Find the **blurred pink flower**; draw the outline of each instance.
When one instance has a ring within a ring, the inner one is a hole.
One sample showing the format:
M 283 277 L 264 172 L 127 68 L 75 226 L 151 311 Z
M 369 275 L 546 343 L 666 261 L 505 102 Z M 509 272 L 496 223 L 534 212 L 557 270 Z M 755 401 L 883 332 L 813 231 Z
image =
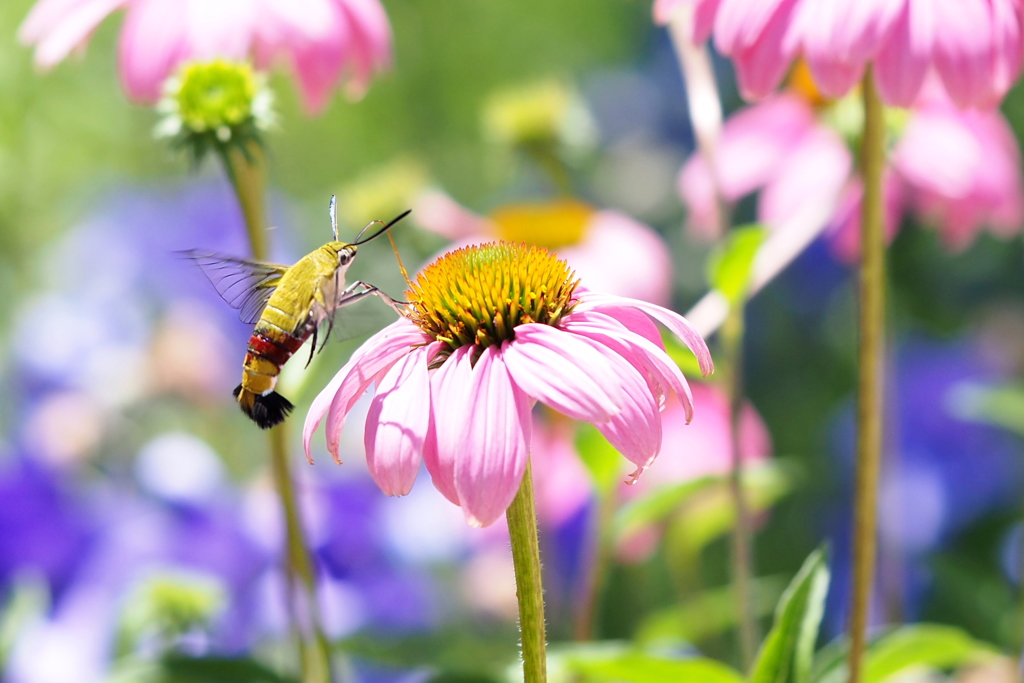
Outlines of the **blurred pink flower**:
M 978 232 L 986 227 L 1003 236 L 1018 232 L 1024 219 L 1020 154 L 1009 126 L 998 111 L 959 110 L 943 97 L 923 98 L 918 108 L 912 111 L 891 157 L 891 166 L 885 175 L 886 230 L 890 240 L 898 228 L 902 212 L 910 208 L 918 212 L 922 220 L 935 224 L 948 247 L 959 250 L 969 245 Z M 743 109 L 726 121 L 717 151 L 715 180 L 724 198 L 731 202 L 759 189 L 758 220 L 775 227 L 785 224 L 809 197 L 824 198 L 837 207 L 830 225 L 834 250 L 847 261 L 858 255 L 860 181 L 853 173 L 853 158 L 839 134 L 825 124 L 810 104 L 794 94 L 784 93 Z M 717 209 L 710 172 L 702 156 L 694 154 L 679 175 L 679 191 L 690 212 L 689 225 L 698 234 L 709 235 L 715 223 Z
M 670 303 L 672 282 L 672 258 L 667 245 L 655 230 L 616 210 L 598 210 L 575 200 L 563 199 L 546 202 L 512 204 L 501 207 L 487 217 L 476 215 L 441 192 L 427 192 L 414 205 L 414 214 L 422 227 L 453 241 L 454 248 L 501 239 L 534 243 L 554 251 L 568 262 L 590 289 L 642 300 L 664 306 Z
M 654 319 L 681 338 L 696 355 L 705 374 L 713 370 L 709 349 L 684 318 L 669 310 L 645 302 L 575 289 L 574 276 L 565 264 L 539 247 L 499 243 L 465 248 L 445 255 L 423 270 L 407 295 L 413 303 L 412 321 L 402 318 L 367 341 L 313 402 L 304 427 L 304 445 L 308 457 L 312 435 L 326 415 L 328 448 L 337 457 L 341 429 L 349 411 L 372 382 L 378 386 L 365 423 L 365 445 L 370 474 L 387 495 L 404 495 L 411 489 L 422 459 L 437 489 L 461 508 L 471 526 L 488 526 L 500 517 L 515 496 L 529 457 L 532 427 L 531 407 L 538 400 L 571 418 L 591 422 L 635 466 L 634 479 L 650 466 L 662 447 L 661 410 L 670 394 L 676 394 L 689 416 L 693 409 L 686 380 L 665 352 Z M 510 292 L 513 297 L 502 303 L 492 291 Z M 457 316 L 450 305 L 459 300 Z
M 654 18 L 664 24 L 681 8 L 691 4 L 695 13 L 692 39 L 702 43 L 712 32 L 718 51 L 733 58 L 741 92 L 748 99 L 764 98 L 777 87 L 796 57 L 805 58 L 821 91 L 829 97 L 842 97 L 860 80 L 869 61 L 874 63 L 878 87 L 884 101 L 893 105 L 908 106 L 915 101 L 929 72 L 938 76 L 951 100 L 959 106 L 996 106 L 1019 75 L 1024 57 L 1024 8 L 1019 0 L 655 0 Z
M 253 59 L 258 67 L 265 68 L 279 58 L 287 62 L 298 79 L 305 108 L 312 113 L 321 111 L 344 76 L 353 95 L 362 94 L 373 75 L 391 65 L 391 31 L 387 17 L 378 0 L 113 0 L 39 0 L 22 25 L 18 36 L 23 43 L 36 46 L 35 59 L 40 68 L 50 68 L 65 58 L 72 50 L 84 48 L 96 26 L 106 17 L 122 7 L 127 13 L 120 37 L 119 70 L 123 88 L 132 100 L 150 105 L 159 99 L 164 82 L 184 62 L 222 58 L 234 60 Z

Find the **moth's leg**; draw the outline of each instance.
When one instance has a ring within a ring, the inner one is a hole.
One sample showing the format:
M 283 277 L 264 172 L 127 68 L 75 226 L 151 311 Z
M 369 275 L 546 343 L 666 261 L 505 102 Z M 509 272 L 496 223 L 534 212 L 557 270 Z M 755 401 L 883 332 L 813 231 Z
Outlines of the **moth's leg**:
M 304 367 L 308 368 L 313 358 L 316 347 L 318 334 L 319 324 L 313 328 L 312 337 L 311 348 L 308 360 Z
M 319 351 L 322 351 L 326 344 L 333 330 L 334 320 L 334 316 L 332 315 L 327 316 L 328 322 L 328 329 L 322 344 L 321 345 Z
M 369 295 L 375 295 L 379 297 L 398 314 L 405 317 L 407 313 L 404 307 L 409 305 L 409 302 L 396 300 L 375 286 L 361 281 L 356 281 L 347 287 L 339 298 L 338 307 L 345 306 L 355 302 Z

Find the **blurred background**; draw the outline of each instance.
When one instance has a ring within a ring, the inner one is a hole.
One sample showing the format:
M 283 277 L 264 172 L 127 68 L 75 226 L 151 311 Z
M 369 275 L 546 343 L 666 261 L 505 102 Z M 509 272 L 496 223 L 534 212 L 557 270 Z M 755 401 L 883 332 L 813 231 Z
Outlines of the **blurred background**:
M 9 0 L 0 6 L 0 440 L 0 672 L 11 682 L 133 680 L 168 643 L 184 653 L 247 656 L 272 668 L 288 660 L 289 623 L 281 570 L 282 528 L 261 433 L 239 412 L 231 397 L 250 332 L 179 250 L 193 248 L 245 256 L 249 249 L 240 210 L 220 167 L 212 159 L 196 168 L 153 136 L 155 111 L 127 103 L 115 76 L 120 14 L 100 24 L 85 53 L 41 75 L 15 34 L 33 3 Z M 414 215 L 394 233 L 410 273 L 450 242 L 477 234 L 543 240 L 568 257 L 585 280 L 686 312 L 707 290 L 708 238 L 690 229 L 676 178 L 695 148 L 680 70 L 669 38 L 641 0 L 523 0 L 515 4 L 383 0 L 394 32 L 394 66 L 357 102 L 336 95 L 320 116 L 304 114 L 293 82 L 278 70 L 271 78 L 279 124 L 266 134 L 273 260 L 289 263 L 331 238 L 326 202 L 338 194 L 343 237 L 412 206 Z M 1024 252 L 1020 237 L 983 233 L 954 251 L 927 219 L 908 213 L 890 248 L 886 458 L 880 504 L 879 623 L 930 621 L 955 625 L 1013 657 L 1024 642 L 1022 499 L 1024 408 Z M 504 529 L 470 529 L 424 477 L 406 499 L 384 497 L 365 472 L 358 418 L 350 419 L 343 467 L 332 464 L 321 435 L 314 436 L 315 467 L 304 464 L 297 432 L 310 402 L 362 340 L 394 318 L 391 310 L 370 299 L 339 317 L 339 333 L 302 377 L 291 379 L 293 459 L 310 543 L 317 559 L 324 625 L 355 673 L 367 680 L 418 680 L 438 672 L 499 681 L 516 661 L 515 597 Z M 738 664 L 729 562 L 730 515 L 723 480 L 729 458 L 728 404 L 720 386 L 694 384 L 698 418 L 687 428 L 667 427 L 663 454 L 634 491 L 616 481 L 607 572 L 592 590 L 600 511 L 586 467 L 607 446 L 595 433 L 543 414 L 535 448 L 551 640 L 556 643 L 579 638 L 589 604 L 594 639 L 684 643 L 725 662 Z M 748 304 L 743 368 L 749 400 L 741 431 L 755 516 L 754 560 L 759 613 L 765 626 L 783 588 L 811 550 L 829 540 L 833 575 L 822 643 L 843 630 L 848 577 L 856 349 L 854 273 L 826 235 Z M 517 106 L 556 113 L 558 152 L 508 144 Z M 383 240 L 362 248 L 351 273 L 400 297 L 404 281 Z M 726 112 L 741 108 L 728 63 L 714 60 Z M 1024 133 L 1024 91 L 1017 88 L 1002 107 L 1012 130 Z M 542 220 L 579 222 L 573 234 L 532 234 L 522 224 Z M 755 219 L 753 198 L 738 203 L 733 224 Z M 658 492 L 666 503 L 655 513 L 630 505 Z

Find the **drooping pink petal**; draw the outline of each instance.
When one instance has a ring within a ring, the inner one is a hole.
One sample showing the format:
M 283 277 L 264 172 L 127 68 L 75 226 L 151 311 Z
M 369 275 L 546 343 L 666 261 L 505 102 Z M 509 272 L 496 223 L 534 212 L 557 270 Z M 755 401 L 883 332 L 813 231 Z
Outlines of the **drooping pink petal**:
M 637 466 L 636 470 L 630 475 L 633 482 L 651 464 L 660 451 L 662 439 L 662 425 L 660 409 L 646 382 L 637 372 L 627 373 L 622 377 L 624 392 L 627 398 L 622 410 L 607 422 L 594 424 L 600 433 L 625 457 Z
M 502 349 L 492 346 L 483 351 L 471 373 L 469 386 L 464 387 L 459 401 L 453 405 L 438 406 L 438 410 L 452 411 L 459 416 L 460 436 L 456 445 L 454 481 L 464 513 L 470 526 L 488 526 L 503 514 L 516 495 L 529 457 L 529 443 L 531 427 L 530 400 L 512 381 L 502 361 Z
M 705 341 L 685 318 L 671 310 L 642 301 L 598 293 L 586 292 L 581 297 L 576 310 L 582 311 L 595 310 L 602 312 L 604 307 L 616 308 L 620 307 L 633 308 L 639 310 L 662 324 L 683 341 L 686 346 L 695 354 L 704 377 L 714 372 L 714 365 Z M 609 311 L 610 315 L 614 316 L 614 311 Z
M 799 0 L 763 0 L 752 3 L 745 0 L 723 0 L 714 24 L 716 46 L 721 53 L 731 56 L 736 67 L 737 79 L 741 94 L 745 99 L 752 100 L 764 98 L 777 87 L 797 52 L 798 44 L 789 37 L 793 10 Z
M 185 34 L 187 19 L 178 0 L 139 0 L 132 4 L 121 31 L 119 45 L 119 72 L 122 86 L 129 97 L 136 102 L 153 104 L 159 99 L 164 82 L 182 60 L 186 52 L 187 38 Z
M 874 57 L 906 0 L 858 0 L 854 2 L 803 2 L 796 13 L 791 38 L 799 41 L 817 86 L 826 97 L 835 98 L 843 96 L 860 80 L 867 62 Z
M 350 95 L 358 97 L 363 94 L 373 74 L 389 67 L 391 59 L 391 31 L 389 22 L 383 8 L 377 0 L 335 0 L 346 17 L 351 28 L 352 44 L 353 77 L 351 83 Z
M 935 16 L 931 0 L 906 0 L 902 10 L 894 22 L 892 30 L 884 41 L 875 59 L 875 74 L 877 86 L 882 99 L 889 104 L 904 107 L 911 106 L 917 98 L 931 63 L 935 26 Z
M 671 255 L 665 241 L 651 228 L 618 211 L 608 210 L 595 212 L 588 222 L 583 241 L 578 244 L 558 249 L 558 255 L 566 260 L 580 279 L 596 290 L 643 300 L 662 305 L 667 304 L 670 297 L 672 273 Z
M 186 22 L 184 60 L 207 61 L 218 58 L 236 61 L 245 61 L 250 51 L 255 25 L 255 3 L 250 0 L 220 0 L 214 4 L 207 0 L 179 0 L 180 11 L 184 11 Z
M 341 15 L 340 10 L 334 9 L 334 13 L 329 22 L 330 32 L 322 38 L 294 42 L 289 47 L 293 69 L 298 80 L 305 109 L 312 114 L 320 113 L 326 107 L 334 87 L 341 77 L 346 55 L 350 53 L 353 40 L 350 27 Z
M 85 44 L 91 34 L 101 21 L 114 11 L 126 4 L 129 0 L 45 0 L 35 5 L 19 29 L 19 40 L 26 44 L 36 44 L 35 60 L 37 65 L 43 68 L 50 68 L 62 60 L 74 49 Z
M 382 378 L 369 408 L 364 431 L 364 442 L 370 475 L 386 495 L 407 495 L 416 479 L 428 430 L 431 413 L 430 392 L 427 365 L 435 350 L 430 347 L 418 347 L 399 359 Z
M 631 357 L 650 374 L 657 384 L 677 395 L 687 411 L 688 420 L 692 418 L 692 397 L 687 381 L 676 364 L 672 361 L 661 347 L 645 337 L 630 330 L 618 320 L 598 310 L 578 312 L 564 318 L 561 324 L 566 330 L 588 336 L 619 352 L 625 357 Z M 663 406 L 659 400 L 659 408 Z
M 516 326 L 516 339 L 503 351 L 503 361 L 516 385 L 529 396 L 542 402 L 572 418 L 594 422 L 604 422 L 620 411 L 624 400 L 620 383 L 613 381 L 602 381 L 608 366 L 605 355 L 589 341 L 547 325 L 532 323 Z
M 990 0 L 994 32 L 993 40 L 994 58 L 993 71 L 991 75 L 994 98 L 1001 99 L 1019 77 L 1024 61 L 1024 13 L 1018 0 Z
M 851 172 L 852 160 L 849 150 L 840 137 L 828 127 L 820 126 L 804 136 L 784 161 L 775 170 L 775 175 L 766 185 L 760 198 L 758 209 L 759 219 L 771 226 L 781 226 L 800 213 L 809 201 L 820 202 L 836 202 Z
M 988 0 L 933 0 L 935 15 L 934 63 L 952 100 L 960 107 L 991 105 L 995 96 L 992 75 L 995 65 L 993 38 L 995 34 Z
M 411 350 L 412 347 L 430 342 L 430 338 L 405 319 L 400 319 L 379 332 L 362 345 L 348 362 L 314 400 L 304 423 L 303 440 L 306 457 L 311 461 L 311 437 L 327 414 L 330 418 L 327 437 L 329 447 L 337 459 L 337 444 L 346 415 L 381 370 L 385 369 Z
M 728 118 L 724 125 L 716 152 L 715 163 L 715 177 L 711 176 L 707 163 L 700 154 L 693 154 L 683 168 L 679 177 L 679 192 L 689 211 L 688 224 L 701 234 L 716 237 L 711 232 L 717 224 L 718 203 L 715 194 L 716 186 L 726 201 L 735 201 L 763 186 L 777 173 L 779 166 L 803 137 L 816 127 L 814 112 L 806 102 L 792 95 L 779 95 L 743 109 Z
M 456 458 L 460 455 L 461 431 L 468 414 L 455 412 L 454 406 L 461 405 L 472 381 L 472 366 L 471 355 L 474 347 L 463 346 L 454 350 L 441 367 L 431 372 L 430 379 L 432 418 L 432 429 L 428 434 L 424 450 L 424 462 L 435 486 L 448 500 L 457 505 L 462 505 L 455 484 L 455 474 Z

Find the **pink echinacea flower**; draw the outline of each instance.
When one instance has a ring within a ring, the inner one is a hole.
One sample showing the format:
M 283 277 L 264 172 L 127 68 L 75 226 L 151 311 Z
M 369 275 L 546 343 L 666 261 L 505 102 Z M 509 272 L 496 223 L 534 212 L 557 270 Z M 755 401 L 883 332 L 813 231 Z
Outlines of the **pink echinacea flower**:
M 418 223 L 426 229 L 453 240 L 456 247 L 498 240 L 528 242 L 550 249 L 562 257 L 593 290 L 638 299 L 666 306 L 671 297 L 672 279 L 672 260 L 668 246 L 654 229 L 617 210 L 596 208 L 576 199 L 563 198 L 540 202 L 511 203 L 501 206 L 485 217 L 471 212 L 443 193 L 432 191 L 423 194 L 416 202 L 415 211 Z
M 689 210 L 689 227 L 700 235 L 708 234 L 715 224 L 718 208 L 714 192 L 715 183 L 725 200 L 732 202 L 759 190 L 758 219 L 774 228 L 785 225 L 810 197 L 832 203 L 836 208 L 827 227 L 833 249 L 846 262 L 855 260 L 859 252 L 859 210 L 862 187 L 853 170 L 853 158 L 840 133 L 829 124 L 843 117 L 830 112 L 830 107 L 843 106 L 843 101 L 815 107 L 797 92 L 781 93 L 741 110 L 726 120 L 715 159 L 714 179 L 703 157 L 695 153 L 679 173 L 679 192 Z M 944 244 L 952 250 L 965 249 L 984 228 L 1004 237 L 1020 232 L 1024 219 L 1024 181 L 1019 150 L 1009 125 L 999 110 L 959 110 L 937 88 L 930 88 L 891 132 L 895 142 L 884 179 L 886 233 L 890 239 L 896 234 L 903 212 L 914 211 L 919 220 L 936 228 Z
M 713 34 L 715 47 L 735 62 L 740 90 L 746 99 L 761 99 L 777 87 L 795 58 L 805 58 L 821 91 L 831 98 L 847 94 L 862 77 L 869 62 L 874 64 L 878 89 L 885 103 L 906 107 L 915 101 L 929 73 L 935 73 L 949 97 L 958 107 L 989 107 L 997 104 L 1020 74 L 1024 52 L 1024 4 L 1017 0 L 656 0 L 654 7 L 655 20 L 666 24 L 675 12 L 691 6 L 694 16 L 692 39 L 701 43 Z
M 391 65 L 391 29 L 383 8 L 377 0 L 176 0 L 39 0 L 23 23 L 18 36 L 23 43 L 36 46 L 35 59 L 38 66 L 48 69 L 64 59 L 73 50 L 83 48 L 100 21 L 122 7 L 127 12 L 119 42 L 119 71 L 122 85 L 131 100 L 151 105 L 159 99 L 164 82 L 182 63 L 220 58 L 236 61 L 251 59 L 261 68 L 269 67 L 275 59 L 287 61 L 298 80 L 304 105 L 311 114 L 324 109 L 334 88 L 344 79 L 355 96 L 364 91 L 373 75 Z
M 444 255 L 423 270 L 409 291 L 410 313 L 365 342 L 314 401 L 304 425 L 304 446 L 309 457 L 311 437 L 325 416 L 328 447 L 337 460 L 340 433 L 348 412 L 373 382 L 377 386 L 365 423 L 364 441 L 370 474 L 387 495 L 408 494 L 423 460 L 438 491 L 461 508 L 469 524 L 484 527 L 499 519 L 514 498 L 529 459 L 532 428 L 531 409 L 537 400 L 573 419 L 591 422 L 635 467 L 635 480 L 657 457 L 662 443 L 661 411 L 670 395 L 676 394 L 689 417 L 694 407 L 686 380 L 664 350 L 655 320 L 681 338 L 696 356 L 705 375 L 714 370 L 708 347 L 684 318 L 667 309 L 641 301 L 582 290 L 566 263 L 539 247 L 501 242 L 467 247 Z

